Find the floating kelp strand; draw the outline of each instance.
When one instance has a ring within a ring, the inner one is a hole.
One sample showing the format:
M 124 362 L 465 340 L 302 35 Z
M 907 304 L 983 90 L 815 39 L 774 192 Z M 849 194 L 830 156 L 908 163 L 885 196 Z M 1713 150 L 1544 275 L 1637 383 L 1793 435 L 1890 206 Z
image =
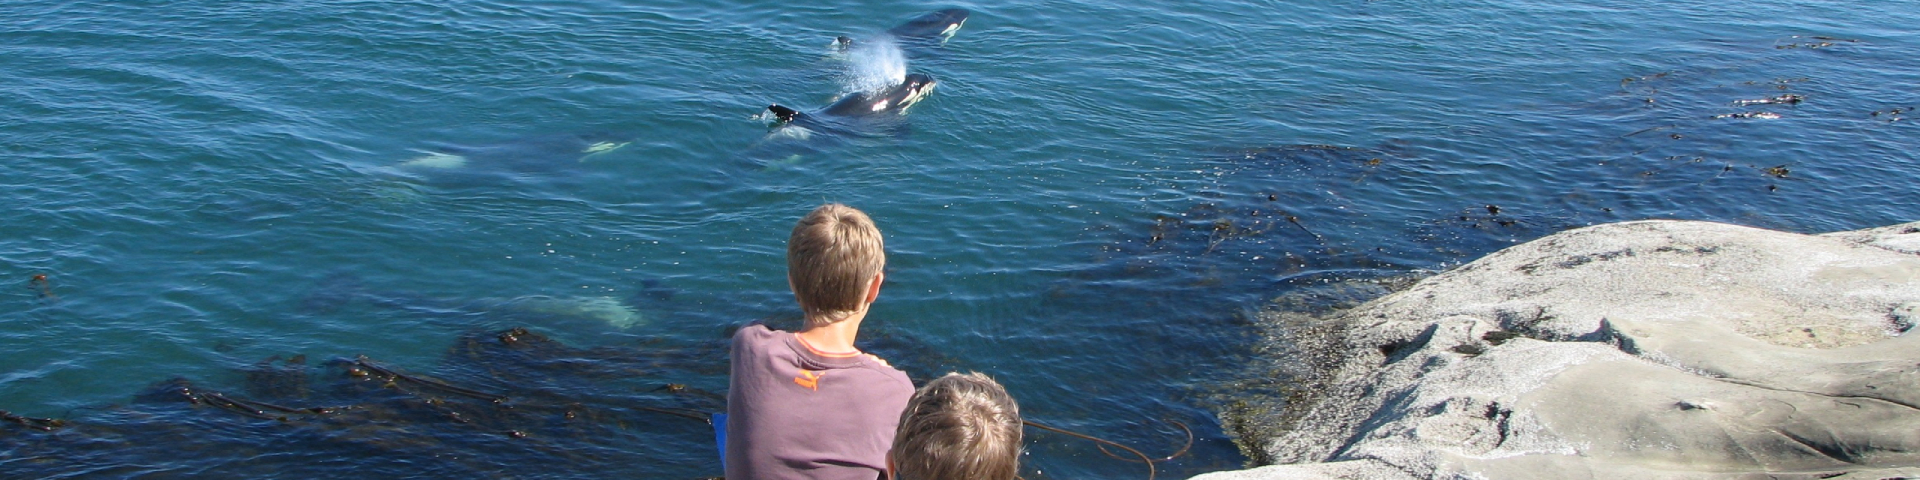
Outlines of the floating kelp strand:
M 246 416 L 263 419 L 287 420 L 284 414 L 321 415 L 331 414 L 341 409 L 333 407 L 319 407 L 301 408 L 287 407 L 269 403 L 235 398 L 219 392 L 200 390 L 182 379 L 175 379 L 167 382 L 155 392 L 143 396 L 148 399 L 181 400 L 191 405 L 204 405 L 235 412 Z
M 727 396 L 679 383 L 670 383 L 653 390 L 656 391 L 663 391 L 683 396 L 690 396 L 695 398 L 720 402 L 723 406 Z
M 503 385 L 522 387 L 538 385 L 550 389 L 591 389 L 599 383 L 672 374 L 705 375 L 726 373 L 725 345 L 621 347 L 574 348 L 522 327 L 517 327 L 494 333 L 476 332 L 464 334 L 449 352 L 443 371 L 470 373 L 477 378 L 486 378 Z
M 34 274 L 29 281 L 29 288 L 33 290 L 37 300 L 47 303 L 51 303 L 58 300 L 58 296 L 52 292 L 48 276 L 44 274 Z
M 1845 43 L 1862 43 L 1861 40 L 1844 38 L 1822 35 L 1808 36 L 1795 35 L 1787 37 L 1786 44 L 1776 40 L 1775 49 L 1797 49 L 1804 48 L 1809 49 L 1826 48 Z M 1807 39 L 1813 41 L 1802 41 L 1798 39 Z
M 1326 242 L 1324 237 L 1308 228 L 1302 223 L 1297 216 L 1285 213 L 1284 211 L 1279 213 L 1290 223 L 1297 227 L 1302 231 L 1314 237 L 1324 246 Z
M 261 409 L 231 399 L 218 393 L 212 392 L 201 393 L 194 392 L 190 393 L 200 400 L 200 404 L 210 405 L 257 418 L 270 419 L 275 417 L 267 414 Z
M 1046 425 L 1029 420 L 1021 420 L 1024 425 L 1051 432 L 1062 434 L 1095 442 L 1102 445 L 1108 445 L 1122 449 L 1139 457 L 1141 461 L 1147 465 L 1148 471 L 1148 480 L 1153 480 L 1156 475 L 1155 460 L 1138 450 L 1119 443 L 1080 433 Z M 1102 448 L 1102 452 L 1112 456 L 1112 454 Z
M 1734 106 L 1746 106 L 1760 104 L 1782 104 L 1795 105 L 1804 101 L 1806 97 L 1796 94 L 1785 94 L 1761 99 L 1739 100 L 1732 102 Z
M 1775 49 L 1814 49 L 1834 47 L 1843 43 L 1856 43 L 1860 41 L 1856 40 L 1838 39 L 1831 37 L 1812 37 L 1815 39 L 1831 39 L 1814 42 L 1800 42 L 1775 45 Z
M 20 425 L 37 430 L 44 431 L 49 431 L 66 426 L 66 421 L 58 419 L 26 417 L 13 414 L 4 410 L 0 410 L 0 420 Z
M 277 355 L 243 370 L 247 384 L 246 389 L 250 396 L 281 399 L 298 399 L 305 398 L 310 395 L 306 365 L 306 356 L 298 355 L 283 360 Z M 274 366 L 275 361 L 282 361 L 281 366 Z
M 1771 112 L 1759 111 L 1757 112 L 1746 112 L 1715 115 L 1710 118 L 1714 119 L 1777 119 L 1782 118 L 1781 115 Z
M 1900 121 L 1904 118 L 1903 114 L 1915 111 L 1918 107 L 1905 107 L 1903 108 L 1898 107 L 1887 110 L 1877 110 L 1870 113 L 1870 117 L 1891 123 Z
M 1149 459 L 1154 462 L 1169 461 L 1185 455 L 1191 448 L 1194 441 L 1194 437 L 1190 428 L 1185 423 L 1170 419 L 1163 420 L 1181 429 L 1187 438 L 1185 443 L 1181 448 L 1166 456 L 1157 458 Z M 1119 456 L 1106 449 L 1106 445 L 1102 444 L 1096 444 L 1097 448 L 1110 457 L 1120 460 L 1132 462 L 1139 462 L 1139 460 Z
M 1678 125 L 1664 125 L 1660 126 L 1645 128 L 1621 136 L 1624 137 L 1629 137 L 1644 133 L 1668 129 L 1674 128 Z
M 1623 89 L 1633 82 L 1644 82 L 1661 79 L 1673 74 L 1675 72 L 1669 71 L 1667 72 L 1663 72 L 1635 77 L 1630 77 L 1624 78 L 1620 81 L 1620 85 Z
M 509 396 L 493 394 L 440 381 L 413 376 L 380 365 L 362 356 L 348 364 L 350 372 L 356 370 L 364 373 L 348 375 L 359 378 L 383 381 L 395 386 L 401 383 L 423 386 L 428 390 L 450 393 L 456 396 L 484 401 L 497 406 L 502 410 L 526 410 L 536 412 L 553 412 L 556 416 L 569 421 L 579 419 L 587 408 L 577 403 L 561 406 L 530 404 L 508 404 Z M 481 411 L 459 412 L 457 404 L 441 398 L 426 398 L 421 402 L 442 417 L 459 424 L 512 424 L 513 420 L 504 418 L 490 419 L 483 422 L 474 415 L 494 415 Z M 687 418 L 711 424 L 711 413 L 694 409 L 637 405 L 629 405 L 623 408 Z M 537 343 L 557 345 L 545 337 L 522 328 L 513 328 L 495 336 L 516 344 L 528 339 L 538 339 Z M 717 396 L 711 393 L 678 384 L 669 384 L 656 390 L 695 395 Z M 528 432 L 523 429 L 507 429 L 508 436 L 515 438 L 526 438 Z M 539 415 L 522 411 L 522 415 Z M 407 392 L 416 396 L 423 392 Z
M 640 410 L 671 415 L 687 418 L 707 423 L 712 425 L 712 414 L 688 409 L 681 409 L 661 407 L 637 406 L 632 408 Z
M 417 377 L 401 373 L 375 364 L 369 359 L 363 355 L 349 362 L 351 366 L 363 369 L 368 372 L 382 376 L 384 380 L 392 384 L 402 381 L 467 397 L 486 401 L 499 405 L 504 405 L 508 400 L 507 396 L 491 394 L 449 384 L 444 382 Z

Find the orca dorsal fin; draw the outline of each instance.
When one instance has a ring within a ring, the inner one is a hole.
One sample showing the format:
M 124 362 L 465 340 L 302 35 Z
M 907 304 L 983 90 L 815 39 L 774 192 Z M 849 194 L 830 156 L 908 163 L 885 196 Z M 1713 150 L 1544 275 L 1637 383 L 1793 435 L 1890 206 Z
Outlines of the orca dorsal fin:
M 801 113 L 793 109 L 776 104 L 768 105 L 768 111 L 774 114 L 777 119 L 782 122 L 790 122 Z

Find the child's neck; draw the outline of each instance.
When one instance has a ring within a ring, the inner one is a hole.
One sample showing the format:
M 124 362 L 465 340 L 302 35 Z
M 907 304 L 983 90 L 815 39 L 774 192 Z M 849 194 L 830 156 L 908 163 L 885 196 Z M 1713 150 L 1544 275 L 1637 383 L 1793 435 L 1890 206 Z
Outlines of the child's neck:
M 839 321 L 829 324 L 813 326 L 794 334 L 814 349 L 827 353 L 857 353 L 858 349 L 854 345 L 860 324 L 866 313 L 864 309 Z

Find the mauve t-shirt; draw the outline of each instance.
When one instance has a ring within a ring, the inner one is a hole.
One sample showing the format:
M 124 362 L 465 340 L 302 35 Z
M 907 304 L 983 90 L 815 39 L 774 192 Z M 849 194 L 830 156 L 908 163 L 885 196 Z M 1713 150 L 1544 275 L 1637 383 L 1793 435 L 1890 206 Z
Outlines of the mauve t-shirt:
M 741 328 L 733 337 L 730 387 L 727 406 L 726 478 L 740 480 L 779 479 L 827 479 L 872 480 L 885 469 L 885 456 L 893 440 L 899 416 L 915 389 L 905 374 L 864 353 L 829 354 L 812 349 L 790 332 L 776 331 L 757 324 Z

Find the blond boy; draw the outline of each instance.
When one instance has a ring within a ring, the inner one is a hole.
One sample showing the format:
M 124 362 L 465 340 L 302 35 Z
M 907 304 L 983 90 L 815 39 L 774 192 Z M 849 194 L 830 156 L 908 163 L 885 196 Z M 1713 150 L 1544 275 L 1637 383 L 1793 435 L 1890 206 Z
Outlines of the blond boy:
M 801 332 L 778 331 L 752 324 L 734 334 L 726 427 L 725 476 L 734 479 L 832 479 L 871 480 L 886 472 L 886 453 L 892 444 L 900 413 L 914 389 L 906 374 L 855 348 L 857 333 L 884 280 L 885 256 L 881 234 L 868 215 L 846 205 L 826 204 L 812 211 L 795 225 L 788 243 L 788 282 L 807 319 Z
M 987 376 L 977 373 L 951 373 L 927 383 L 917 391 L 901 414 L 897 433 L 888 457 L 892 480 L 1014 480 L 1018 474 L 1018 463 L 1022 450 L 1022 423 L 1017 404 L 1002 386 Z

